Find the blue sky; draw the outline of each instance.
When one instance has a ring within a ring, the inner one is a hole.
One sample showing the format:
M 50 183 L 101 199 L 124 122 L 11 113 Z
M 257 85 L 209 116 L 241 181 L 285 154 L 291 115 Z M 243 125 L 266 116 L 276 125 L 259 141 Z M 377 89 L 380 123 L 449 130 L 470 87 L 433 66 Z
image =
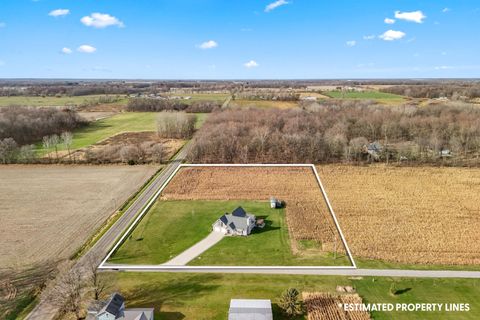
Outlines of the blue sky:
M 317 0 L 170 0 L 0 0 L 0 78 L 119 78 L 142 79 L 263 79 L 382 78 L 480 77 L 480 2 L 473 0 L 448 1 L 444 0 L 419 1 L 397 0 L 370 1 L 346 0 L 338 1 Z

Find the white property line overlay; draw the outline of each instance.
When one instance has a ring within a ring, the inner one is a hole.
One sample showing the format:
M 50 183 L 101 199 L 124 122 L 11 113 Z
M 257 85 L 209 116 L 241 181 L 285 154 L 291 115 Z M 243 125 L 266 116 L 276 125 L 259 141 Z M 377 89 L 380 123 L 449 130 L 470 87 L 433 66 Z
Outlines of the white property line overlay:
M 331 269 L 357 269 L 357 267 L 337 219 L 314 164 L 180 164 L 172 173 L 155 194 L 154 194 L 134 221 L 123 234 L 100 264 L 98 269 L 107 270 L 142 270 L 146 271 L 151 270 L 163 270 L 167 271 L 178 270 L 210 270 L 227 269 L 245 270 L 280 269 L 286 270 Z M 352 265 L 350 266 L 186 266 L 164 265 L 123 265 L 107 264 L 107 261 L 123 242 L 147 212 L 168 184 L 180 169 L 188 167 L 307 167 L 311 168 L 314 174 L 330 213 L 332 216 L 336 227 L 340 235 L 343 244 L 347 252 L 347 255 Z

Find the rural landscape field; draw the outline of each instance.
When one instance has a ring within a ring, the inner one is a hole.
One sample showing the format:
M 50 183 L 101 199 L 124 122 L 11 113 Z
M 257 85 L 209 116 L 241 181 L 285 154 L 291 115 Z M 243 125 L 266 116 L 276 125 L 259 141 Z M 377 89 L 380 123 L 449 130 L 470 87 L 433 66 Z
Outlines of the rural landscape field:
M 404 168 L 380 166 L 360 167 L 327 165 L 318 167 L 319 173 L 323 180 L 333 206 L 355 257 L 405 264 L 462 265 L 478 266 L 480 255 L 480 239 L 477 231 L 480 227 L 478 196 L 480 192 L 480 170 L 470 168 L 432 168 L 412 167 Z
M 294 1 L 290 0 L 200 1 L 159 1 L 3 0 L 0 12 L 0 270 L 0 319 L 11 320 L 248 320 L 391 320 L 480 319 L 480 87 L 477 32 L 480 27 L 480 11 L 475 1 Z

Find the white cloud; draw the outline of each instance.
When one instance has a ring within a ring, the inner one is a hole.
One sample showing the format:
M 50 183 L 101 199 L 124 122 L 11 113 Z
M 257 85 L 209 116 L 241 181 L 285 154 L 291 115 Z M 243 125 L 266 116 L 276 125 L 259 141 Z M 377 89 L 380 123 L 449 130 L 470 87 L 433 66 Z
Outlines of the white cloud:
M 351 41 L 347 41 L 346 44 L 348 47 L 352 47 L 356 45 L 356 41 L 354 40 L 349 40 Z
M 47 15 L 55 17 L 64 16 L 68 15 L 70 12 L 70 10 L 68 9 L 57 9 L 52 11 Z
M 108 14 L 97 13 L 93 13 L 89 16 L 82 17 L 80 21 L 86 26 L 90 26 L 96 28 L 105 28 L 111 26 L 125 27 L 124 26 L 124 25 L 122 21 L 121 21 L 117 18 Z
M 363 39 L 366 40 L 371 40 L 375 39 L 376 36 L 374 35 L 367 35 L 363 36 Z
M 247 68 L 254 68 L 259 66 L 259 65 L 256 61 L 252 60 L 251 60 L 247 62 L 243 65 Z
M 0 28 L 5 28 L 6 27 L 6 23 L 4 22 L 0 22 Z
M 395 18 L 402 20 L 419 23 L 423 23 L 423 21 L 426 17 L 423 13 L 422 11 L 418 10 L 419 11 L 405 12 L 395 11 Z
M 218 43 L 217 42 L 213 40 L 209 40 L 209 41 L 204 42 L 198 46 L 199 48 L 204 49 L 210 49 L 218 47 Z
M 396 20 L 394 19 L 389 18 L 385 18 L 384 21 L 384 23 L 389 24 L 394 24 Z
M 289 2 L 285 0 L 278 0 L 276 1 L 271 3 L 266 6 L 264 11 L 267 12 L 269 12 L 281 6 L 289 4 Z
M 405 38 L 406 33 L 402 32 L 403 31 L 388 30 L 378 37 L 386 41 L 390 41 L 402 39 L 404 36 Z
M 451 9 L 447 7 L 442 10 L 443 13 L 447 13 L 447 12 L 451 11 Z
M 73 52 L 70 48 L 66 47 L 62 48 L 61 52 L 64 54 L 71 54 Z
M 447 70 L 455 68 L 451 66 L 447 66 L 443 65 L 444 66 L 437 66 L 433 68 L 436 70 Z
M 93 53 L 97 51 L 98 50 L 94 47 L 90 45 L 82 45 L 77 48 L 78 53 L 79 52 L 86 53 Z

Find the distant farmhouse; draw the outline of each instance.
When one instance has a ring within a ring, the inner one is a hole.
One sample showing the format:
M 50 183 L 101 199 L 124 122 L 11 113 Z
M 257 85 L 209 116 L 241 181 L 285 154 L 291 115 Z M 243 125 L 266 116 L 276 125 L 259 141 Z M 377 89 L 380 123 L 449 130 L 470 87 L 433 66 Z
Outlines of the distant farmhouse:
M 273 317 L 271 305 L 271 301 L 269 300 L 238 299 L 232 299 L 230 303 L 230 307 L 229 311 L 228 320 L 273 320 Z
M 154 320 L 154 308 L 134 308 L 126 309 L 123 296 L 115 292 L 108 300 L 99 302 L 89 307 L 88 312 L 87 320 Z
M 239 207 L 230 214 L 226 213 L 222 216 L 212 225 L 213 231 L 222 233 L 226 235 L 231 235 L 246 236 L 250 234 L 256 224 L 256 217 L 253 215 L 246 212 L 242 207 Z

